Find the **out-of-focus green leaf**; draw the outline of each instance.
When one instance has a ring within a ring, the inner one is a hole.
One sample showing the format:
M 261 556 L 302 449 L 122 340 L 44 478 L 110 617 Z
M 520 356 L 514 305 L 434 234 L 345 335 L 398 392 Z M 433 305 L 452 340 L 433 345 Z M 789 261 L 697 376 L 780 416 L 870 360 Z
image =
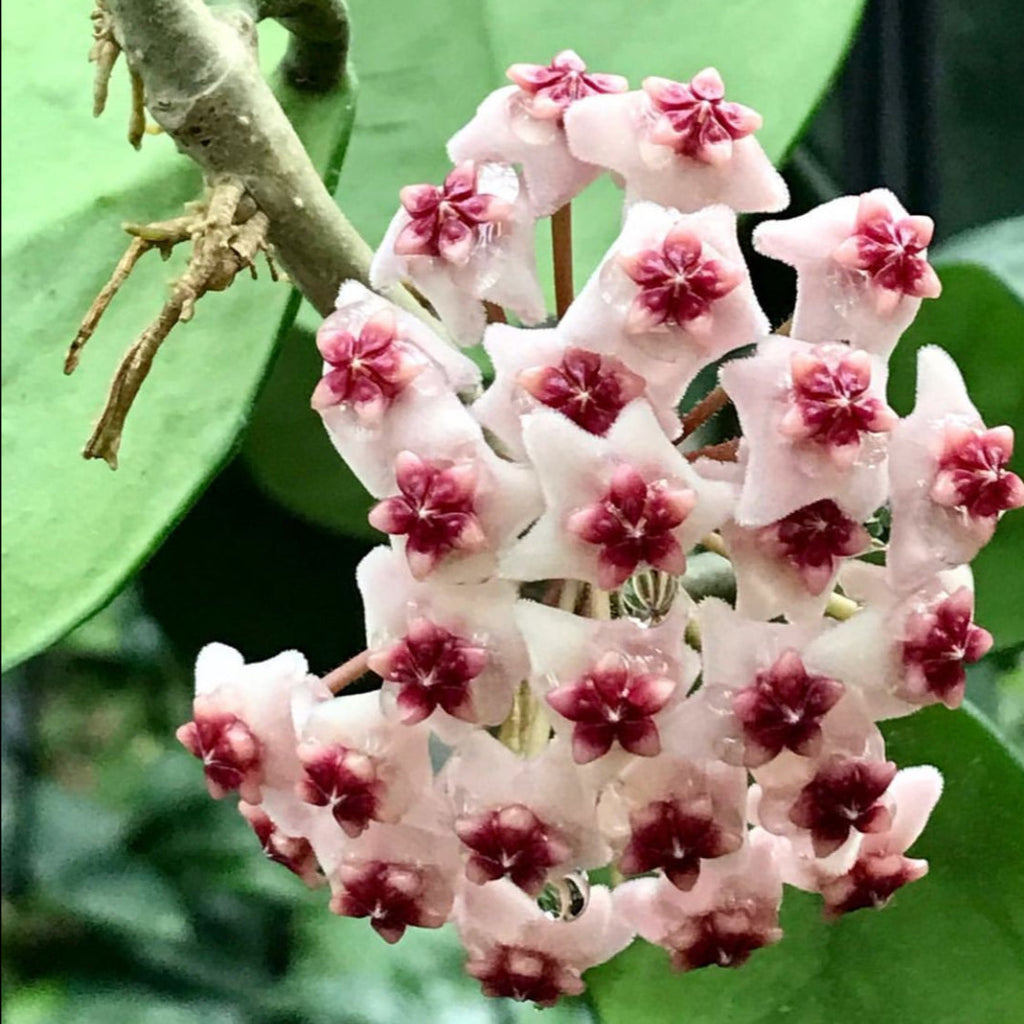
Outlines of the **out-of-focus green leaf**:
M 444 145 L 488 92 L 506 83 L 505 68 L 515 61 L 546 61 L 560 49 L 573 46 L 593 68 L 627 74 L 636 87 L 648 73 L 686 78 L 712 63 L 721 70 L 731 96 L 756 107 L 766 119 L 759 137 L 771 157 L 780 160 L 812 110 L 841 57 L 860 12 L 861 0 L 836 0 L 826 5 L 794 0 L 719 0 L 712 9 L 702 0 L 679 0 L 667 6 L 635 6 L 626 14 L 618 0 L 592 0 L 584 5 L 542 0 L 508 3 L 459 0 L 442 5 L 407 4 L 404 0 L 352 0 L 356 61 L 360 77 L 360 107 L 337 198 L 347 214 L 375 245 L 396 209 L 399 187 L 412 182 L 441 180 L 448 168 Z M 321 368 L 311 340 L 317 321 L 301 318 L 288 338 L 261 399 L 244 448 L 247 462 L 262 487 L 287 507 L 310 521 L 358 536 L 377 537 L 364 521 L 369 499 L 332 450 L 308 404 Z M 580 285 L 618 232 L 623 194 L 605 177 L 574 202 L 574 248 Z M 547 222 L 537 228 L 541 279 L 551 284 Z
M 293 292 L 262 273 L 260 281 L 241 280 L 226 293 L 204 297 L 192 322 L 177 329 L 159 355 L 128 422 L 118 473 L 80 459 L 80 449 L 104 402 L 107 387 L 123 351 L 158 312 L 169 280 L 183 265 L 184 253 L 169 268 L 151 253 L 115 299 L 73 378 L 62 377 L 62 359 L 81 319 L 127 244 L 118 223 L 173 216 L 200 191 L 199 174 L 166 137 L 147 137 L 141 153 L 132 153 L 124 138 L 129 88 L 123 66 L 114 73 L 109 110 L 98 123 L 90 118 L 92 68 L 87 62 L 90 3 L 41 0 L 3 8 L 4 57 L 3 348 L 3 664 L 6 668 L 48 645 L 105 602 L 151 551 L 229 454 L 265 373 L 280 330 L 295 315 Z M 353 116 L 353 92 L 346 86 L 319 98 L 299 93 L 278 80 L 276 89 L 320 169 L 334 183 Z M 268 60 L 283 51 L 283 32 L 263 32 Z
M 891 362 L 891 391 L 897 412 L 906 413 L 913 404 L 916 352 L 923 344 L 938 344 L 957 360 L 974 402 L 988 425 L 1010 424 L 1024 438 L 1024 216 L 977 229 L 950 240 L 935 253 L 934 261 L 944 285 L 940 299 L 923 303 L 919 315 L 898 346 Z M 1003 518 L 993 540 L 972 564 L 977 578 L 978 619 L 994 634 L 998 646 L 1006 647 L 1024 641 L 1024 573 L 1015 569 L 1024 564 L 1024 512 L 1013 512 Z M 1019 453 L 1015 457 L 1016 472 L 1024 472 L 1024 463 Z
M 831 925 L 821 920 L 819 899 L 787 889 L 782 919 L 786 934 L 780 945 L 756 953 L 739 971 L 708 968 L 682 976 L 671 973 L 666 952 L 638 941 L 621 957 L 587 975 L 588 987 L 603 1024 L 678 1024 L 785 1024 L 858 1024 L 870 1020 L 916 1024 L 1010 1023 L 1021 1019 L 1016 993 L 1024 991 L 1024 850 L 1020 842 L 1020 808 L 1024 803 L 1024 767 L 973 711 L 948 712 L 938 706 L 887 724 L 888 755 L 902 765 L 931 763 L 943 770 L 946 790 L 913 854 L 930 859 L 929 876 L 901 891 L 883 912 L 859 911 Z

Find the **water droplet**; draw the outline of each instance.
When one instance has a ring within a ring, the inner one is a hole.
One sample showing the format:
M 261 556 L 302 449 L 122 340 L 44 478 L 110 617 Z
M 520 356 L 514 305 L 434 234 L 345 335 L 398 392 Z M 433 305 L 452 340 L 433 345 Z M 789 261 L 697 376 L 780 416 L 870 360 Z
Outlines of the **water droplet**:
M 584 913 L 589 903 L 590 883 L 588 874 L 580 868 L 546 885 L 537 900 L 538 905 L 548 917 L 556 920 L 573 921 Z

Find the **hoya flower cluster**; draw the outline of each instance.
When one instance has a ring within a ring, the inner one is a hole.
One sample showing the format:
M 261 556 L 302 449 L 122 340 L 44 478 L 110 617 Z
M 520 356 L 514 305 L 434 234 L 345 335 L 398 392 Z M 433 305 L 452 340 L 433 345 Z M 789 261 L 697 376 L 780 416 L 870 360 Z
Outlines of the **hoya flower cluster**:
M 770 334 L 736 239 L 736 213 L 781 211 L 788 192 L 755 138 L 761 116 L 729 98 L 714 68 L 685 83 L 650 77 L 635 91 L 620 76 L 593 73 L 569 50 L 546 66 L 520 65 L 448 144 L 454 167 L 442 185 L 409 184 L 372 266 L 373 284 L 410 283 L 461 346 L 482 341 L 496 372 L 484 390 L 477 365 L 421 320 L 350 280 L 317 337 L 325 369 L 312 397 L 337 450 L 377 500 L 369 521 L 391 540 L 367 554 L 357 573 L 366 613 L 367 667 L 384 681 L 379 692 L 334 696 L 295 651 L 255 665 L 222 644 L 206 647 L 197 660 L 194 717 L 178 737 L 203 763 L 212 796 L 235 793 L 265 852 L 312 885 L 328 881 L 334 913 L 365 919 L 385 941 L 453 921 L 485 994 L 548 1003 L 583 990 L 582 974 L 639 938 L 666 948 L 676 969 L 737 965 L 782 935 L 777 919 L 784 883 L 821 894 L 827 916 L 880 905 L 928 867 L 907 854 L 942 790 L 937 770 L 889 762 L 876 722 L 940 702 L 954 709 L 964 696 L 964 665 L 983 656 L 992 638 L 973 622 L 971 562 L 1004 511 L 1024 504 L 1022 481 L 1007 470 L 1013 432 L 984 426 L 950 357 L 935 347 L 920 351 L 916 409 L 902 419 L 886 404 L 887 359 L 921 304 L 941 287 L 926 258 L 933 225 L 883 190 L 837 199 L 794 219 L 762 222 L 753 245 L 798 270 L 796 309 L 786 336 Z M 625 184 L 621 235 L 558 323 L 548 317 L 534 262 L 535 220 L 556 212 L 607 169 Z M 684 428 L 678 404 L 699 369 L 752 345 L 722 365 L 719 378 L 743 429 L 737 444 L 701 449 Z M 735 573 L 736 605 L 688 594 L 687 556 L 702 546 L 728 555 Z M 615 886 L 590 885 L 587 873 L 601 869 Z M 522 326 L 492 321 L 497 306 Z

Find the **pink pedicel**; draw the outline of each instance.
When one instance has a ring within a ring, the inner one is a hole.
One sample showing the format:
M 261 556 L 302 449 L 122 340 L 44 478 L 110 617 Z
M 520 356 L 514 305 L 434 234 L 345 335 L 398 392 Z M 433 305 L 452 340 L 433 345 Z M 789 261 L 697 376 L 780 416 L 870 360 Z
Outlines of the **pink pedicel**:
M 710 316 L 715 302 L 732 292 L 746 276 L 740 266 L 706 252 L 702 240 L 693 232 L 683 227 L 670 230 L 660 248 L 619 255 L 618 263 L 639 289 L 629 309 L 626 327 L 630 332 L 644 332 L 663 327 L 696 328 Z
M 511 204 L 495 195 L 477 192 L 477 170 L 473 161 L 463 161 L 449 173 L 442 187 L 425 184 L 405 186 L 400 193 L 401 205 L 412 219 L 396 238 L 394 250 L 397 255 L 439 257 L 450 263 L 461 266 L 467 262 L 475 246 L 485 233 L 496 233 L 512 216 Z
M 660 753 L 661 745 L 658 728 L 652 717 L 662 710 L 676 689 L 674 680 L 634 668 L 619 654 L 612 652 L 603 657 L 590 671 L 575 683 L 558 687 L 547 694 L 547 701 L 554 710 L 574 723 L 572 740 L 574 760 L 583 765 L 602 756 L 617 742 L 628 752 L 650 758 Z
M 880 398 L 869 392 L 872 382 L 872 365 L 870 356 L 863 351 L 821 347 L 808 354 L 796 353 L 791 358 L 792 387 L 788 408 L 780 423 L 781 433 L 794 440 L 807 441 L 823 447 L 838 461 L 856 457 L 863 433 L 888 433 L 896 423 L 897 417 Z
M 738 691 L 732 698 L 732 708 L 742 728 L 746 746 L 743 764 L 752 768 L 765 764 L 786 748 L 804 756 L 814 756 L 820 750 L 822 742 L 821 720 L 841 698 L 845 688 L 840 681 L 808 672 L 796 650 L 787 650 L 768 669 L 758 672 L 752 685 Z
M 552 868 L 565 863 L 571 855 L 572 847 L 560 836 L 559 831 L 542 820 L 525 804 L 512 804 L 497 809 L 461 816 L 455 821 L 455 832 L 470 852 L 465 868 L 468 880 L 481 885 L 505 876 L 526 893 L 538 896 Z
M 489 660 L 486 648 L 480 647 L 425 619 L 420 619 L 413 622 L 404 638 L 382 651 L 370 656 L 370 667 L 386 681 L 398 685 L 397 705 L 403 722 L 410 725 L 422 721 L 439 708 L 454 717 L 472 721 L 475 716 L 470 685 L 486 668 Z
M 810 831 L 816 856 L 826 857 L 839 848 L 849 837 L 852 829 L 865 834 L 888 830 L 891 824 L 891 813 L 881 800 L 896 774 L 897 766 L 892 762 L 877 762 L 860 759 L 838 758 L 823 765 L 804 787 L 789 811 L 789 818 L 797 826 Z
M 916 704 L 940 701 L 950 708 L 957 708 L 963 700 L 966 678 L 965 665 L 978 661 L 992 647 L 993 639 L 989 632 L 973 623 L 974 596 L 969 588 L 963 587 L 930 607 L 910 614 L 905 624 L 901 652 L 905 683 L 900 695 Z
M 971 517 L 981 518 L 997 517 L 1005 511 L 1024 506 L 1024 482 L 1006 467 L 1013 452 L 1013 429 L 1005 426 L 982 430 L 953 426 L 946 431 L 931 494 L 933 500 L 942 506 L 961 510 Z
M 655 122 L 651 132 L 652 141 L 672 148 L 679 154 L 707 164 L 721 164 L 732 156 L 732 143 L 749 135 L 761 127 L 762 119 L 757 112 L 740 104 L 724 100 L 724 83 L 715 68 L 708 68 L 699 73 L 687 84 L 656 77 L 644 79 L 643 88 L 649 98 Z
M 629 465 L 621 465 L 614 472 L 609 489 L 600 501 L 572 513 L 567 524 L 568 531 L 585 542 L 599 547 L 599 578 L 602 589 L 613 589 L 621 585 L 643 563 L 674 574 L 685 571 L 685 555 L 673 531 L 683 523 L 694 507 L 697 497 L 691 489 L 671 486 L 663 481 L 648 482 L 638 470 Z
M 604 436 L 626 404 L 642 394 L 646 386 L 643 378 L 627 369 L 619 359 L 574 347 L 568 347 L 559 365 L 530 368 L 518 374 L 518 383 L 539 402 L 558 411 L 590 433 Z
M 518 86 L 524 95 L 524 105 L 530 116 L 540 120 L 551 120 L 560 123 L 566 109 L 574 102 L 587 96 L 625 92 L 628 88 L 628 82 L 623 76 L 588 72 L 584 62 L 573 50 L 564 50 L 557 54 L 548 66 L 522 63 L 514 64 L 507 69 L 507 77 Z
M 383 501 L 371 510 L 369 520 L 372 526 L 386 533 L 407 537 L 406 549 L 410 570 L 417 579 L 425 578 L 438 562 L 454 551 L 475 552 L 485 548 L 487 541 L 476 512 L 477 469 L 473 462 L 429 461 L 407 451 L 397 454 L 395 465 L 396 480 L 401 495 Z

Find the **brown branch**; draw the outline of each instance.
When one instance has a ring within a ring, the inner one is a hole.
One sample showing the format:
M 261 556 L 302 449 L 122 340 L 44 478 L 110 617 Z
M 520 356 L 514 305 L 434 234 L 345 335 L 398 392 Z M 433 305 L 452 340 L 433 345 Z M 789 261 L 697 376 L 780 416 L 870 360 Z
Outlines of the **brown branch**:
M 691 462 L 704 458 L 719 462 L 733 462 L 737 461 L 740 438 L 734 438 L 720 443 L 708 445 L 695 450 L 684 453 L 684 457 Z
M 105 108 L 108 96 L 110 76 L 122 49 L 114 37 L 112 21 L 104 0 L 96 0 L 96 6 L 92 13 L 94 43 L 89 52 L 89 61 L 96 63 L 93 90 L 93 116 L 98 117 Z
M 685 439 L 691 435 L 706 422 L 729 404 L 731 399 L 719 384 L 687 412 L 682 418 L 682 434 L 680 439 Z
M 564 315 L 574 299 L 571 203 L 567 203 L 554 213 L 551 219 L 551 227 L 556 311 L 559 321 Z
M 322 681 L 332 693 L 337 694 L 368 672 L 369 650 L 364 650 L 322 677 Z

